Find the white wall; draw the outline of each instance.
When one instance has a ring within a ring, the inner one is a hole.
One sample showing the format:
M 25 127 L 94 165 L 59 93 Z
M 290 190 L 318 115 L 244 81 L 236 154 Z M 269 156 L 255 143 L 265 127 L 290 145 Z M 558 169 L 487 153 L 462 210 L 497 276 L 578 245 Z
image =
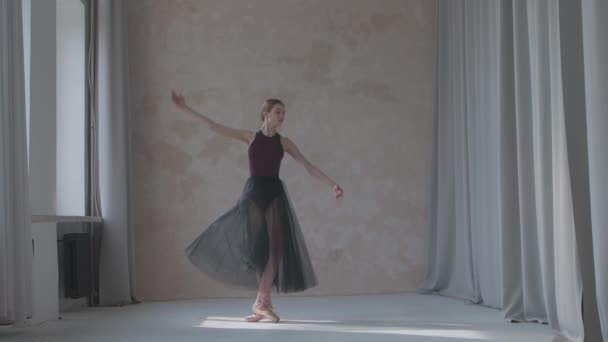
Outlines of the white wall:
M 55 0 L 31 0 L 31 25 L 30 108 L 30 151 L 29 160 L 30 182 L 30 196 L 33 214 L 55 214 L 56 182 L 56 37 Z M 34 275 L 33 279 L 34 315 L 30 323 L 34 324 L 58 317 L 57 238 L 55 223 L 37 223 L 32 225 L 32 231 L 34 242 Z
M 169 91 L 173 88 L 184 93 L 192 106 L 223 124 L 256 130 L 259 126 L 259 110 L 264 98 L 277 97 L 286 102 L 287 119 L 281 133 L 295 141 L 304 155 L 341 185 L 346 193 L 343 201 L 335 201 L 329 188 L 312 177 L 288 155 L 280 171 L 296 211 L 320 284 L 305 295 L 340 295 L 414 291 L 423 275 L 428 218 L 432 141 L 432 72 L 434 56 L 435 1 L 421 0 L 305 0 L 205 1 L 127 0 L 129 12 L 129 88 L 132 181 L 131 203 L 135 240 L 136 297 L 145 301 L 184 298 L 252 296 L 250 292 L 237 291 L 207 277 L 189 263 L 183 250 L 217 217 L 234 205 L 248 175 L 246 146 L 214 134 L 170 103 Z

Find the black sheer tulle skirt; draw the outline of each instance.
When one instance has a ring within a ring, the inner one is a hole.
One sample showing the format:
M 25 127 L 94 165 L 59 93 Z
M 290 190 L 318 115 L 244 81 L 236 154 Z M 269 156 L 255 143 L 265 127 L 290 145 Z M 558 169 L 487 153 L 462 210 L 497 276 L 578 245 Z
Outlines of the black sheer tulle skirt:
M 262 272 L 266 269 L 267 263 L 272 262 L 275 270 L 273 285 L 278 292 L 297 292 L 305 290 L 318 284 L 302 234 L 301 230 L 282 181 L 277 177 L 253 176 L 246 181 L 242 195 L 235 206 L 216 220 L 186 248 L 187 256 L 196 267 L 216 280 L 227 284 L 250 289 L 258 289 L 258 281 L 255 272 Z

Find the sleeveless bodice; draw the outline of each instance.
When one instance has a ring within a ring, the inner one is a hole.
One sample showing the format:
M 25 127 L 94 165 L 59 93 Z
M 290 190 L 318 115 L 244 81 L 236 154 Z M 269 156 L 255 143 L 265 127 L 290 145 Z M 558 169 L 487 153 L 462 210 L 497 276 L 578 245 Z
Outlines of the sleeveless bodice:
M 278 176 L 282 159 L 284 155 L 284 151 L 281 142 L 281 136 L 277 133 L 270 137 L 266 136 L 261 131 L 257 131 L 255 136 L 249 147 L 248 152 L 250 171 L 251 176 Z

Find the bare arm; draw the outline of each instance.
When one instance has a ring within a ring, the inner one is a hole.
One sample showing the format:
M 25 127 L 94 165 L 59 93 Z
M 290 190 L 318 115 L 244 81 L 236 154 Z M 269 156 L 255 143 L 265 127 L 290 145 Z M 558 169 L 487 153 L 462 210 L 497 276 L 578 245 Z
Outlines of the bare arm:
M 307 160 L 299 150 L 297 146 L 289 139 L 285 137 L 281 137 L 281 141 L 284 148 L 286 152 L 292 156 L 297 162 L 304 166 L 308 173 L 312 176 L 316 178 L 321 181 L 327 185 L 334 191 L 337 198 L 343 197 L 343 190 L 338 186 L 339 185 L 326 175 L 317 167 Z
M 249 144 L 253 136 L 253 132 L 247 130 L 231 128 L 213 121 L 207 117 L 202 114 L 197 112 L 187 105 L 183 96 L 176 93 L 172 90 L 172 99 L 176 106 L 182 110 L 194 116 L 203 121 L 212 131 L 224 136 L 236 139 L 245 143 Z

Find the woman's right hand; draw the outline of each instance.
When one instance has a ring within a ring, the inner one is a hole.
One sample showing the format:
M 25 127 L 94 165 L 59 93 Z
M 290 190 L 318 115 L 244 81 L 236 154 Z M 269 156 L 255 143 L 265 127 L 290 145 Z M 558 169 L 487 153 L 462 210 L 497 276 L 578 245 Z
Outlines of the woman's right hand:
M 185 110 L 189 109 L 188 105 L 186 103 L 184 96 L 176 93 L 176 92 L 172 90 L 171 92 L 172 98 L 172 100 L 177 107 L 183 110 Z
M 343 191 L 338 184 L 336 184 L 332 187 L 332 191 L 334 192 L 336 199 L 339 199 L 343 197 Z

